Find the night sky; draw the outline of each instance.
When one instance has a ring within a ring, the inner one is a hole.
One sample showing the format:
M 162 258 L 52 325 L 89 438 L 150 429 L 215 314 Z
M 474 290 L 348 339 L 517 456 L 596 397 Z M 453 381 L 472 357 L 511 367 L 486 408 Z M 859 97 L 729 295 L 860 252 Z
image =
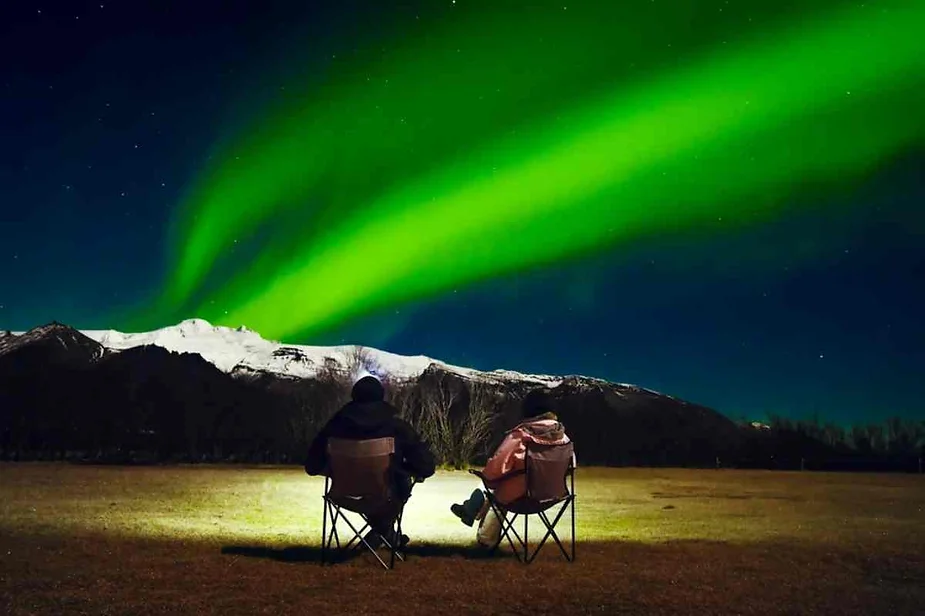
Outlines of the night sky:
M 0 18 L 0 329 L 20 331 L 54 320 L 85 329 L 149 330 L 196 316 L 292 343 L 357 343 L 478 368 L 595 376 L 640 385 L 715 408 L 733 418 L 763 419 L 770 413 L 843 422 L 880 421 L 891 414 L 925 420 L 925 111 L 925 5 L 915 0 L 886 2 L 719 0 L 591 2 L 437 0 L 425 2 L 80 1 L 3 3 Z

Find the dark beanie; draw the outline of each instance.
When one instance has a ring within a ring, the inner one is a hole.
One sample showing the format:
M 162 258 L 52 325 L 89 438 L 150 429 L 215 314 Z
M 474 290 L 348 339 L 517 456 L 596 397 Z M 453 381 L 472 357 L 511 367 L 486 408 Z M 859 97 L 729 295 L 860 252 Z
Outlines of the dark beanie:
M 554 405 L 552 399 L 544 389 L 536 389 L 529 392 L 524 398 L 522 402 L 522 411 L 523 417 L 528 418 L 535 417 L 547 412 L 554 412 Z
M 355 383 L 352 390 L 352 399 L 357 402 L 361 403 L 383 401 L 385 396 L 384 388 L 380 381 L 372 376 L 365 376 Z

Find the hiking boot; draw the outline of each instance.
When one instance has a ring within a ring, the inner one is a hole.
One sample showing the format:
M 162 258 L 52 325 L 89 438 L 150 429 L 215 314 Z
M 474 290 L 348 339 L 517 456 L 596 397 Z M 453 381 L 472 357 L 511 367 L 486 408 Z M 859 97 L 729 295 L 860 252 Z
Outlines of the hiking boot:
M 453 514 L 460 518 L 463 523 L 470 527 L 472 527 L 477 516 L 485 501 L 485 496 L 481 489 L 475 489 L 472 493 L 469 498 L 461 504 L 453 504 L 450 509 Z
M 376 531 L 371 530 L 366 533 L 364 537 L 365 542 L 374 550 L 378 548 L 382 544 L 382 540 L 380 536 Z
M 402 549 L 406 547 L 410 541 L 410 539 L 408 535 L 402 534 L 400 537 L 397 547 L 398 549 Z

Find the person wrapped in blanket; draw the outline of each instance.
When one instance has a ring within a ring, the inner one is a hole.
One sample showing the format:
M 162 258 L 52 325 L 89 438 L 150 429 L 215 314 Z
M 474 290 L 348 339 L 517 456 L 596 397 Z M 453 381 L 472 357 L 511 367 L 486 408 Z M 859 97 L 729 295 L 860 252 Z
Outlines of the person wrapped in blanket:
M 521 474 L 501 480 L 508 472 L 524 469 L 527 441 L 545 445 L 562 445 L 570 442 L 563 425 L 558 420 L 551 397 L 541 388 L 529 392 L 522 401 L 522 421 L 507 433 L 501 443 L 488 461 L 482 472 L 488 486 L 493 492 L 498 503 L 511 503 L 526 494 L 526 477 Z M 476 540 L 480 546 L 489 547 L 495 545 L 500 537 L 502 521 L 492 510 L 482 489 L 478 488 L 461 504 L 453 504 L 450 511 L 469 527 L 479 520 Z

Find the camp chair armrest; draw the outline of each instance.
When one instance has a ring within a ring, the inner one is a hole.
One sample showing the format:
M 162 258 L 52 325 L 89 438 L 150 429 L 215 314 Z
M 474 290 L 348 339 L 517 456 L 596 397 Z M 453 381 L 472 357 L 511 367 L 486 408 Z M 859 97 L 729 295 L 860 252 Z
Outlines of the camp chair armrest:
M 470 469 L 469 472 L 474 475 L 480 478 L 487 487 L 493 487 L 499 485 L 507 480 L 520 475 L 524 475 L 526 473 L 525 469 L 516 469 L 508 472 L 496 478 L 491 479 L 485 476 L 483 472 L 478 470 Z

